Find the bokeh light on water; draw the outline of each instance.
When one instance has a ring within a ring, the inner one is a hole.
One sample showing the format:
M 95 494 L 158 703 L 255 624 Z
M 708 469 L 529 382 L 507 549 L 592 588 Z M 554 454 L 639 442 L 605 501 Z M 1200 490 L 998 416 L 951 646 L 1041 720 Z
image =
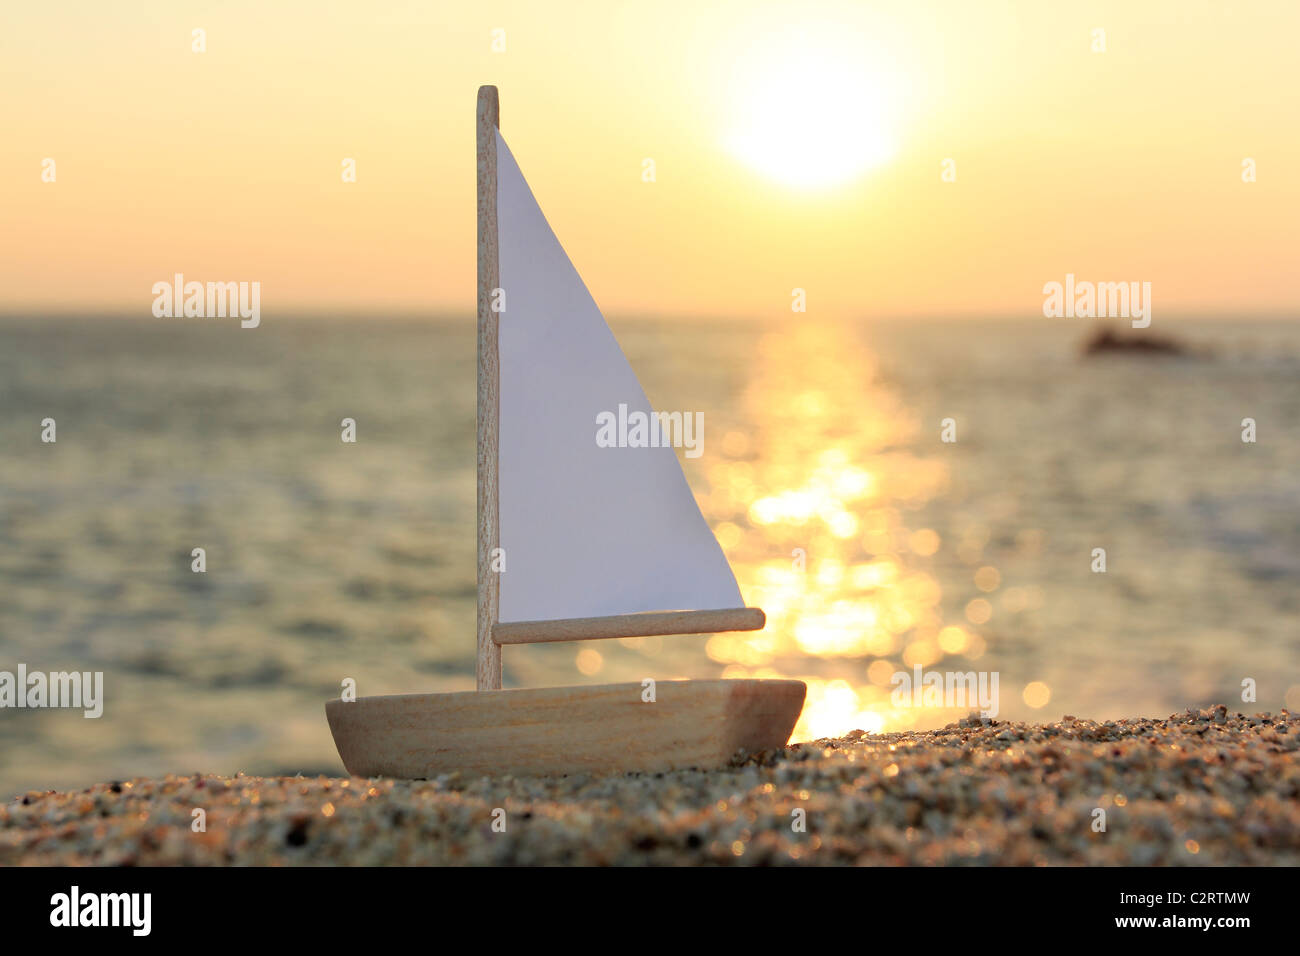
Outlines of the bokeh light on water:
M 757 346 L 752 376 L 742 401 L 751 430 L 727 432 L 708 475 L 710 489 L 700 502 L 731 560 L 747 602 L 765 609 L 769 622 L 763 631 L 713 635 L 706 650 L 727 677 L 796 677 L 808 683 L 808 701 L 794 736 L 805 740 L 861 728 L 873 732 L 913 727 L 920 716 L 915 708 L 892 705 L 893 673 L 961 658 L 963 671 L 984 652 L 984 639 L 969 623 L 943 620 L 940 589 L 927 564 L 943 543 L 935 529 L 914 526 L 913 512 L 948 487 L 948 467 L 936 456 L 925 458 L 909 450 L 919 424 L 893 391 L 876 381 L 873 358 L 846 328 L 811 322 L 766 335 Z M 983 572 L 986 583 L 996 578 L 996 568 Z

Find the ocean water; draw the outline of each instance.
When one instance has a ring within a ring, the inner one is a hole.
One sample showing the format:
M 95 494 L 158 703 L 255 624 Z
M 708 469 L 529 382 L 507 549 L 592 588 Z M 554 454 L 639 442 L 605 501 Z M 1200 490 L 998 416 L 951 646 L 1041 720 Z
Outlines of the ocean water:
M 797 676 L 810 682 L 809 703 L 795 737 L 939 726 L 972 710 L 976 702 L 899 700 L 893 675 L 916 670 L 997 675 L 999 716 L 1020 719 L 1160 715 L 1220 701 L 1247 711 L 1300 707 L 1300 327 L 1290 322 L 1165 322 L 1162 329 L 1203 349 L 1193 358 L 1079 357 L 1083 320 L 820 323 L 802 316 L 785 323 L 611 321 L 653 403 L 705 413 L 704 455 L 682 460 L 693 490 L 735 567 L 746 600 L 768 610 L 765 632 L 507 648 L 506 686 L 728 676 Z M 103 671 L 104 715 L 93 721 L 72 710 L 0 710 L 0 794 L 169 772 L 341 772 L 321 706 L 351 677 L 362 695 L 473 689 L 475 607 L 474 338 L 471 320 L 271 319 L 254 331 L 223 320 L 9 319 L 0 323 L 0 669 Z M 356 419 L 358 442 L 340 441 L 340 419 Z M 40 442 L 42 419 L 56 419 L 57 442 Z M 194 547 L 206 549 L 207 572 L 190 571 Z M 1241 441 L 1243 418 L 1256 420 L 1257 442 Z M 1257 701 L 1242 703 L 1243 681 L 1254 681 Z M 1106 572 L 1093 571 L 1095 548 L 1105 549 Z M 943 420 L 952 419 L 956 441 L 942 441 Z

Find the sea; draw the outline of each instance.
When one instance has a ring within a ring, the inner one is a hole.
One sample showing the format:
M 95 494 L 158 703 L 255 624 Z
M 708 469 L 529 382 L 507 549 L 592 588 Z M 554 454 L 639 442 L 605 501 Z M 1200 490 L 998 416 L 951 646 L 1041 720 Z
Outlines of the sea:
M 506 648 L 505 686 L 543 686 L 677 678 L 794 677 L 807 681 L 810 697 L 793 739 L 936 728 L 976 712 L 997 720 L 1163 716 L 1218 702 L 1249 713 L 1300 707 L 1300 324 L 1284 320 L 1167 320 L 1150 329 L 1184 343 L 1186 355 L 1083 354 L 1089 319 L 822 321 L 798 313 L 785 320 L 612 319 L 610 323 L 655 406 L 703 412 L 704 454 L 681 460 L 697 500 L 732 563 L 746 601 L 767 611 L 765 631 Z M 0 795 L 171 773 L 342 774 L 322 705 L 353 684 L 359 696 L 473 690 L 475 639 L 475 339 L 472 317 L 266 317 L 255 330 L 230 320 L 11 316 L 0 320 L 0 670 L 102 672 L 102 716 L 76 709 L 0 708 Z M 354 420 L 356 442 L 342 441 L 345 418 Z

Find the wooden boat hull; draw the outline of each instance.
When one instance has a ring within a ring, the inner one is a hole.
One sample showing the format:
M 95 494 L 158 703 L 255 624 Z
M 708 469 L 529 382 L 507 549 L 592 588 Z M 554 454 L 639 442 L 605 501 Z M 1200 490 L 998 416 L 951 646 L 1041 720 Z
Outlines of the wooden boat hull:
M 740 749 L 750 753 L 785 746 L 802 709 L 807 687 L 797 680 L 692 680 L 656 682 L 654 702 L 644 702 L 640 683 L 370 697 L 348 702 L 338 699 L 326 703 L 327 718 L 342 761 L 350 774 L 362 777 L 386 776 L 419 780 L 453 772 L 476 774 L 549 775 L 714 768 L 726 765 Z

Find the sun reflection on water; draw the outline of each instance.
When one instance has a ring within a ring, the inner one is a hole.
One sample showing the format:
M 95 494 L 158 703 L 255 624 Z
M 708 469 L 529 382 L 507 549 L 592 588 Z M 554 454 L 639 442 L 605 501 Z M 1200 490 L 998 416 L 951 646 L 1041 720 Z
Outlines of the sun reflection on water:
M 752 432 L 732 431 L 722 438 L 722 454 L 709 471 L 709 496 L 702 503 L 735 570 L 747 603 L 764 608 L 769 622 L 763 631 L 712 635 L 706 646 L 709 657 L 724 666 L 723 677 L 796 677 L 808 683 L 808 701 L 792 739 L 807 740 L 860 729 L 872 732 L 903 729 L 950 716 L 937 708 L 893 707 L 891 677 L 897 671 L 931 667 L 952 656 L 970 661 L 984 654 L 984 639 L 971 628 L 982 608 L 959 624 L 943 621 L 940 586 L 929 571 L 929 561 L 945 544 L 934 529 L 908 527 L 908 514 L 947 489 L 947 466 L 910 451 L 918 424 L 891 390 L 877 382 L 873 358 L 847 328 L 810 323 L 763 338 L 745 399 Z M 982 591 L 997 587 L 996 569 L 982 567 L 976 580 Z

